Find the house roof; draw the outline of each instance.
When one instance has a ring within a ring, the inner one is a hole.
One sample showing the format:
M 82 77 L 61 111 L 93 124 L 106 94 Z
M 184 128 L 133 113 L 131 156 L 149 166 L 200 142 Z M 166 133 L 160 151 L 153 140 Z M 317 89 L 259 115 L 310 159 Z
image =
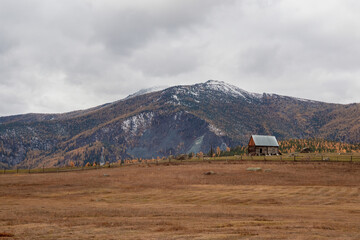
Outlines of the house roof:
M 275 136 L 256 135 L 255 135 L 252 135 L 252 137 L 256 146 L 269 146 L 278 147 L 279 145 L 275 137 Z

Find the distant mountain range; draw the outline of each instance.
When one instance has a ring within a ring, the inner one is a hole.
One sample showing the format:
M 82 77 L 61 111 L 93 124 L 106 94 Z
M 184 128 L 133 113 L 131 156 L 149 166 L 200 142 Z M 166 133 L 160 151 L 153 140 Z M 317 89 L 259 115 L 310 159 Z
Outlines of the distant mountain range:
M 76 164 L 99 162 L 101 156 L 107 161 L 112 162 L 132 158 L 153 158 L 192 152 L 208 152 L 211 146 L 224 148 L 247 143 L 251 134 L 264 134 L 275 135 L 279 140 L 293 138 L 322 138 L 330 140 L 352 143 L 360 143 L 360 104 L 335 104 L 264 93 L 264 94 L 251 93 L 220 81 L 209 80 L 208 82 L 192 85 L 171 87 L 158 91 L 147 91 L 139 92 L 121 100 L 89 109 L 60 114 L 28 114 L 4 117 L 0 117 L 0 167 L 15 167 L 62 166 L 73 160 Z

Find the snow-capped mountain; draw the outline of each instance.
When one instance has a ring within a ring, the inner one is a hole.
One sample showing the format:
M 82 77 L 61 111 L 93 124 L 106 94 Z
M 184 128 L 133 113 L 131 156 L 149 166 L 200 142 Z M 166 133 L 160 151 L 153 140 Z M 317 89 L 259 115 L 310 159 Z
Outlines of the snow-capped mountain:
M 169 87 L 167 86 L 156 86 L 154 87 L 142 89 L 130 95 L 125 98 L 126 99 L 132 98 L 140 95 L 144 95 L 145 94 L 154 92 L 163 90 Z
M 360 142 L 360 104 L 332 104 L 265 93 L 263 94 L 251 93 L 221 81 L 210 80 L 203 83 L 170 87 L 162 90 L 152 89 L 140 92 L 118 101 L 89 109 L 62 114 L 27 114 L 0 118 L 0 167 L 27 166 L 62 166 L 70 160 L 81 163 L 98 161 L 102 155 L 105 161 L 111 162 L 131 158 L 153 158 L 184 153 L 208 152 L 211 146 L 224 148 L 247 143 L 251 134 L 274 134 L 278 139 L 320 137 L 331 140 L 355 143 Z

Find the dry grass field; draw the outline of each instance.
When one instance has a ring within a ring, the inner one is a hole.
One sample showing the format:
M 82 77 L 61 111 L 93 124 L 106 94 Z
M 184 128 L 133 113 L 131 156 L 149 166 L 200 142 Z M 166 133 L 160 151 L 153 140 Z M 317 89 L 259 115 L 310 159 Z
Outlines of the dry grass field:
M 239 162 L 235 163 L 217 162 L 199 162 L 174 165 L 137 165 L 118 168 L 73 172 L 35 174 L 18 174 L 0 175 L 0 239 L 360 239 L 360 164 L 346 163 Z M 264 171 L 254 172 L 246 171 L 247 167 L 261 167 Z M 216 173 L 211 175 L 204 175 L 208 170 Z

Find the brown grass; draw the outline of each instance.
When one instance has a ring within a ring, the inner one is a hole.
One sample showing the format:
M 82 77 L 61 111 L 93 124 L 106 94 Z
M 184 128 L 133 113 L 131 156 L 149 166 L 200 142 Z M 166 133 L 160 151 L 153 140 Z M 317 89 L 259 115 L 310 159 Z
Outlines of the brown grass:
M 223 162 L 179 164 L 175 165 L 137 165 L 111 169 L 45 174 L 0 175 L 0 238 L 9 239 L 360 239 L 360 165 L 348 163 L 256 163 L 247 162 L 227 164 Z M 261 167 L 272 171 L 250 172 L 245 170 L 249 167 Z M 203 175 L 208 171 L 215 171 L 214 175 Z
M 15 235 L 13 234 L 4 232 L 0 232 L 0 238 L 7 238 L 12 237 Z

